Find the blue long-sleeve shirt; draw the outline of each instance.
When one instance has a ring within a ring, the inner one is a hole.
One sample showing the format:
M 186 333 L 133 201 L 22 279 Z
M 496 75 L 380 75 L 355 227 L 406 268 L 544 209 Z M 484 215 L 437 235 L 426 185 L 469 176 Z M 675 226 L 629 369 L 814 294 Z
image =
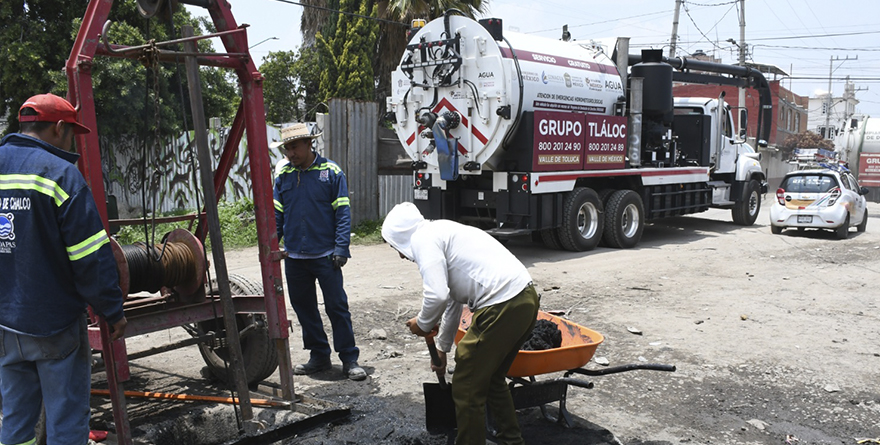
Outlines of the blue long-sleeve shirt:
M 350 257 L 351 212 L 346 179 L 341 169 L 336 163 L 316 154 L 316 158 L 309 168 L 302 170 L 290 164 L 283 167 L 275 180 L 274 197 L 276 224 L 279 239 L 283 238 L 284 246 L 290 258 L 312 259 L 330 255 Z
M 83 316 L 87 304 L 113 324 L 123 317 L 123 296 L 120 289 L 117 268 L 105 229 L 86 181 L 75 165 L 79 155 L 64 151 L 45 142 L 23 134 L 12 133 L 0 141 L 0 327 L 24 334 L 43 337 L 56 334 Z

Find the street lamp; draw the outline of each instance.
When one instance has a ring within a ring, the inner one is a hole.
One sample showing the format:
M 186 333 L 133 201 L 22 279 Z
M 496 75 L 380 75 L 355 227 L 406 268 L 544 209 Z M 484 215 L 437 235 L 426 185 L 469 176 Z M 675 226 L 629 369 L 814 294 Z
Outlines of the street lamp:
M 269 37 L 249 47 L 248 49 L 251 49 L 267 41 L 272 40 L 279 40 L 279 38 L 277 37 Z

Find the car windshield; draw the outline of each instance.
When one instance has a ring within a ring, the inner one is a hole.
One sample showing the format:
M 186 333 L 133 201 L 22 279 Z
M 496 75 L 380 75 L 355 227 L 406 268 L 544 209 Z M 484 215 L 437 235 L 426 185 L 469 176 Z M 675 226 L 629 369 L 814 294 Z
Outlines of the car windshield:
M 780 187 L 787 192 L 794 193 L 826 193 L 838 186 L 837 180 L 834 176 L 819 174 L 806 174 L 802 175 L 793 175 L 786 178 L 783 182 Z

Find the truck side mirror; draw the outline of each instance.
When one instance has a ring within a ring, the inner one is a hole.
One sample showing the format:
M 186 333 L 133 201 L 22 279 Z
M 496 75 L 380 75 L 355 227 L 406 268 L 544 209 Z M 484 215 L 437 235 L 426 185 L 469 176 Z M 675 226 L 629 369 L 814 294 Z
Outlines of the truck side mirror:
M 738 109 L 739 117 L 739 122 L 740 126 L 739 131 L 739 136 L 742 140 L 747 138 L 748 116 L 748 110 L 744 107 Z

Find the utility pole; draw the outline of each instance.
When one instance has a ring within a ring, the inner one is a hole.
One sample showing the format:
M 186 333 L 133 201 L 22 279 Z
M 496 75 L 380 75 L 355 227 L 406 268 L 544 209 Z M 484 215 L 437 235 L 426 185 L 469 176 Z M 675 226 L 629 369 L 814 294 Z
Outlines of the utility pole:
M 833 61 L 839 61 L 844 62 L 850 60 L 857 60 L 858 56 L 851 58 L 847 57 L 843 59 L 831 55 L 830 60 L 829 69 L 828 92 L 825 103 L 825 118 L 824 133 L 826 139 L 831 139 L 830 128 L 830 117 L 833 97 L 832 92 L 832 87 Z
M 676 4 L 675 8 L 673 24 L 671 39 L 671 44 L 669 54 L 669 58 L 675 57 L 676 46 L 677 38 L 677 32 L 679 21 L 680 8 L 683 0 L 676 0 Z
M 739 49 L 739 65 L 745 68 L 746 52 L 747 48 L 745 38 L 745 28 L 746 24 L 745 21 L 744 0 L 740 0 L 739 15 L 740 30 Z M 739 87 L 738 106 L 743 108 L 746 106 L 745 101 L 745 87 Z M 741 108 L 738 112 L 738 132 L 747 124 L 743 120 L 744 114 Z

